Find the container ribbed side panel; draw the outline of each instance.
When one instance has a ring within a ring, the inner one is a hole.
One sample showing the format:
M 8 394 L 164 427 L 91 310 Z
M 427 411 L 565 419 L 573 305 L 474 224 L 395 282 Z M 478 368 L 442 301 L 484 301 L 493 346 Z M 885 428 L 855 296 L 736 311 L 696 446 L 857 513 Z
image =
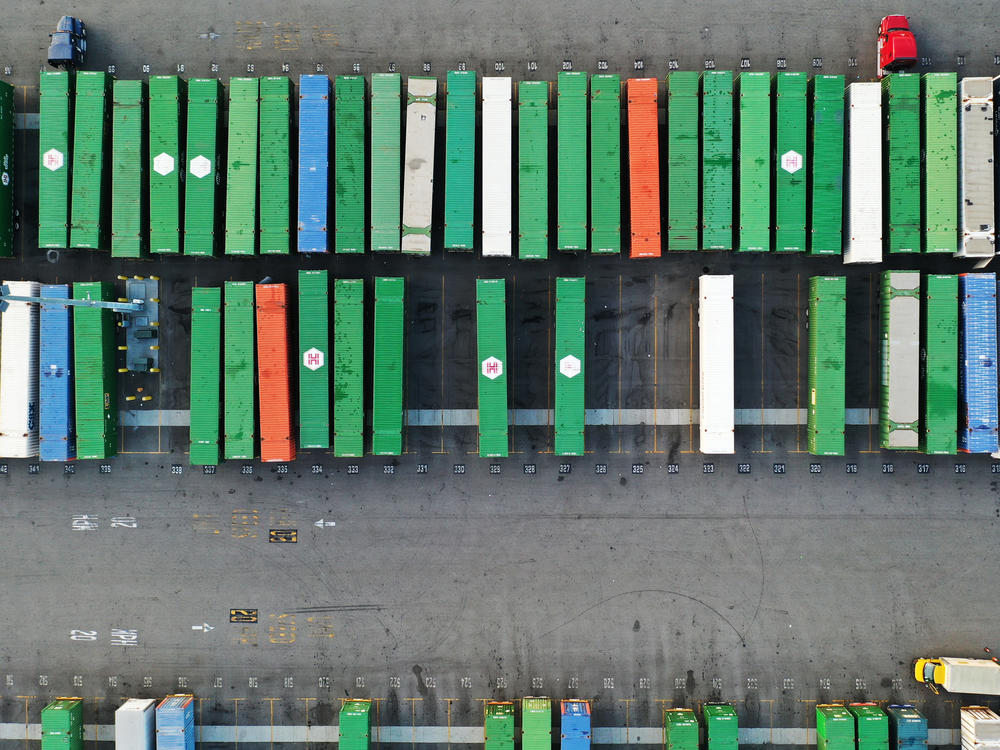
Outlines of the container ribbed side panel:
M 225 254 L 253 255 L 256 251 L 258 195 L 259 78 L 231 78 L 229 96 L 228 163 L 227 167 L 225 224 L 226 228 Z
M 150 76 L 149 83 L 149 148 L 148 153 L 150 240 L 150 249 L 155 253 L 179 253 L 181 249 L 183 218 L 182 213 L 185 166 L 183 123 L 184 101 L 186 90 L 185 82 L 176 75 Z
M 958 403 L 958 344 L 959 336 L 958 275 L 926 275 L 924 282 L 922 376 L 921 380 L 922 390 L 923 421 L 921 435 L 921 451 L 930 454 L 955 454 L 957 449 Z
M 847 91 L 847 107 L 848 119 L 846 148 L 848 176 L 845 200 L 846 228 L 844 263 L 878 263 L 882 261 L 883 248 L 881 102 L 880 83 L 856 82 L 849 85 Z
M 112 132 L 112 174 L 111 251 L 112 257 L 140 257 L 146 249 L 147 216 L 145 171 L 146 149 L 145 116 L 146 82 L 136 80 L 115 80 L 113 86 Z
M 513 702 L 505 701 L 493 701 L 485 703 L 485 724 L 484 728 L 485 744 L 485 750 L 514 750 L 514 729 L 515 719 Z
M 324 270 L 299 270 L 298 275 L 298 304 L 299 440 L 301 448 L 330 448 L 330 375 L 331 363 L 329 341 L 329 289 L 328 272 Z
M 371 223 L 371 248 L 375 251 L 400 252 L 401 206 L 401 75 L 394 73 L 380 73 L 372 75 L 371 118 L 371 162 L 370 189 Z
M 115 333 L 114 314 L 109 310 L 75 305 L 73 309 L 75 401 L 77 441 L 77 457 L 81 459 L 101 459 L 113 456 L 117 453 L 118 406 L 117 372 L 115 366 Z M 113 286 L 108 282 L 78 282 L 73 285 L 73 299 L 110 300 L 115 298 Z
M 375 293 L 372 412 L 372 454 L 377 455 L 398 455 L 402 453 L 404 358 L 404 307 L 405 279 L 401 277 L 376 277 L 375 282 Z
M 551 699 L 544 697 L 526 697 L 521 700 L 522 727 L 521 750 L 553 750 L 552 733 Z
M 219 241 L 219 208 L 223 205 L 221 168 L 224 138 L 220 113 L 220 103 L 223 98 L 221 81 L 214 79 L 199 79 L 188 80 L 188 100 L 186 138 L 186 174 L 184 196 L 184 233 L 183 250 L 186 255 L 212 256 L 217 253 Z
M 71 154 L 75 74 L 65 71 L 44 71 L 40 73 L 39 88 L 39 156 L 38 179 L 39 202 L 38 243 L 40 248 L 68 248 L 69 237 Z
M 334 193 L 335 249 L 336 253 L 363 253 L 365 248 L 365 228 L 366 204 L 365 181 L 366 167 L 365 144 L 365 108 L 366 82 L 363 76 L 338 76 L 335 80 L 334 94 L 335 98 L 334 118 L 335 140 Z
M 405 253 L 420 255 L 430 255 L 431 243 L 437 100 L 437 79 L 432 77 L 409 77 L 407 83 L 406 129 L 404 159 L 402 229 L 401 251 Z
M 591 80 L 590 143 L 590 186 L 591 252 L 596 253 L 621 253 L 621 247 L 621 77 L 613 74 L 597 74 Z
M 35 458 L 39 451 L 38 411 L 39 407 L 39 306 L 28 302 L 10 301 L 2 315 L 2 334 L 0 338 L 0 458 Z M 25 297 L 38 297 L 40 285 L 32 281 L 6 281 L 2 283 L 8 288 L 11 295 Z
M 810 83 L 811 129 L 810 137 L 809 204 L 810 219 L 809 250 L 811 254 L 841 254 L 843 239 L 842 235 L 844 187 L 844 75 L 816 75 Z
M 958 85 L 956 72 L 927 73 L 921 77 L 921 105 L 923 109 L 921 121 L 922 185 L 921 219 L 924 233 L 923 248 L 925 252 L 957 253 L 958 223 Z
M 296 455 L 295 439 L 292 425 L 291 408 L 290 359 L 288 328 L 288 301 L 287 284 L 257 284 L 255 288 L 259 411 L 261 460 L 265 462 L 281 462 L 294 460 Z
M 477 75 L 475 71 L 447 71 L 447 88 L 444 247 L 453 250 L 472 250 L 474 246 L 475 160 Z
M 994 199 L 994 145 L 993 130 L 994 122 L 993 81 L 987 77 L 966 77 L 959 81 L 960 112 L 959 119 L 960 188 L 959 205 L 959 225 L 961 237 L 957 253 L 959 257 L 991 257 L 995 254 Z
M 505 279 L 477 279 L 476 285 L 477 297 L 478 408 L 479 456 L 484 457 L 506 457 L 508 453 L 508 399 L 507 384 L 508 371 L 506 322 Z
M 522 259 L 544 259 L 548 257 L 548 230 L 549 226 L 548 195 L 549 172 L 548 167 L 548 125 L 549 81 L 523 81 L 518 84 L 518 255 Z
M 807 75 L 803 73 L 777 73 L 774 79 L 775 107 L 773 169 L 774 206 L 773 235 L 773 248 L 777 251 L 802 252 L 806 250 L 806 184 L 810 165 L 807 160 Z
M 959 275 L 960 318 L 959 387 L 959 450 L 964 453 L 995 453 L 998 449 L 997 374 L 996 276 L 992 273 L 969 273 Z
M 292 86 L 290 79 L 285 76 L 271 76 L 260 78 L 259 135 L 260 164 L 259 191 L 263 199 L 260 203 L 260 253 L 265 254 L 289 254 L 292 242 L 292 207 L 291 108 Z
M 218 465 L 221 455 L 221 367 L 222 297 L 220 288 L 196 288 L 192 288 L 190 393 L 190 464 L 195 465 Z
M 695 72 L 681 71 L 671 73 L 668 78 L 667 124 L 668 144 L 668 250 L 698 250 L 698 192 L 699 114 L 699 74 Z
M 369 750 L 371 738 L 372 716 L 372 701 L 368 699 L 348 699 L 342 705 L 339 714 L 339 746 L 345 750 Z
M 555 455 L 584 456 L 585 408 L 585 366 L 586 344 L 585 332 L 586 314 L 585 304 L 586 292 L 586 279 L 582 277 L 561 277 L 556 279 L 555 382 Z
M 72 196 L 70 238 L 70 246 L 76 248 L 107 250 L 109 246 L 110 200 L 110 170 L 108 164 L 110 121 L 111 78 L 107 73 L 94 71 L 79 71 L 76 77 L 76 91 L 74 113 Z
M 363 430 L 364 426 L 364 282 L 360 279 L 337 279 L 335 283 L 334 366 L 334 451 L 336 456 L 362 456 L 364 452 Z
M 254 286 L 253 282 L 226 282 L 224 289 L 224 426 L 225 433 L 224 454 L 226 459 L 253 459 L 255 455 L 255 387 Z
M 883 158 L 884 178 L 887 182 L 884 198 L 885 235 L 888 251 L 902 253 L 921 252 L 920 221 L 920 141 L 913 135 L 920 131 L 920 76 L 915 74 L 894 73 L 882 79 L 884 131 Z
M 921 276 L 919 271 L 884 271 L 882 276 L 881 312 L 882 324 L 882 370 L 880 412 L 880 436 L 882 448 L 916 450 L 919 444 L 919 400 Z
M 736 181 L 739 219 L 737 251 L 770 251 L 771 193 L 770 145 L 771 135 L 771 74 L 762 72 L 740 74 L 735 81 L 739 103 L 738 132 L 738 176 Z
M 733 246 L 733 167 L 734 163 L 733 140 L 733 75 L 731 71 L 708 71 L 702 74 L 702 139 L 701 158 L 702 180 L 702 231 L 701 248 L 713 250 L 731 250 Z
M 328 252 L 329 155 L 331 110 L 331 88 L 329 76 L 323 75 L 301 75 L 299 80 L 298 181 L 297 249 L 301 253 Z
M 74 406 L 72 315 L 70 306 L 57 303 L 46 303 L 40 306 L 39 381 L 39 429 L 40 457 L 42 461 L 66 461 L 75 457 L 75 431 Z M 70 296 L 69 285 L 41 285 L 40 296 L 52 299 L 64 299 Z
M 574 251 L 587 249 L 588 233 L 587 210 L 587 127 L 588 75 L 583 72 L 563 71 L 558 74 L 557 105 L 557 249 Z
M 657 99 L 658 81 L 654 77 L 627 80 L 630 208 L 630 227 L 631 233 L 630 258 L 657 257 L 661 255 L 660 220 L 660 191 Z
M 846 281 L 845 277 L 815 276 L 810 278 L 809 295 L 809 390 L 807 423 L 808 451 L 814 455 L 844 455 L 845 407 L 846 312 Z
M 511 102 L 512 82 L 510 77 L 484 77 L 482 83 L 482 255 L 489 257 L 507 257 L 511 256 L 512 234 L 512 119 Z

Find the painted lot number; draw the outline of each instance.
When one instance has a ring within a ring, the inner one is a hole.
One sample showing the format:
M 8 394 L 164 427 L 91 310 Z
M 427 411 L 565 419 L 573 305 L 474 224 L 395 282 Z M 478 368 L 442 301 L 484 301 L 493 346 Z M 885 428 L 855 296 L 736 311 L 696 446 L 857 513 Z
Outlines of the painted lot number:
M 739 463 L 738 466 L 738 474 L 751 474 L 751 464 L 747 463 Z

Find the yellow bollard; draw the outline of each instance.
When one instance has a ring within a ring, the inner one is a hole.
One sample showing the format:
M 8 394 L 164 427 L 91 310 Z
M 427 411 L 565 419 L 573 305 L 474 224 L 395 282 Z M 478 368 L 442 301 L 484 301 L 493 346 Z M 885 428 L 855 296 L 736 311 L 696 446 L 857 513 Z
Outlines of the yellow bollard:
M 158 368 L 150 368 L 149 372 L 154 373 L 160 373 L 162 369 Z
M 128 402 L 137 400 L 136 399 L 136 396 L 132 395 L 130 396 L 126 396 L 125 400 Z
M 143 396 L 141 400 L 144 402 L 146 402 L 151 401 L 153 397 L 148 395 L 147 396 Z
M 125 345 L 121 345 L 117 347 L 118 351 L 127 351 L 128 347 Z

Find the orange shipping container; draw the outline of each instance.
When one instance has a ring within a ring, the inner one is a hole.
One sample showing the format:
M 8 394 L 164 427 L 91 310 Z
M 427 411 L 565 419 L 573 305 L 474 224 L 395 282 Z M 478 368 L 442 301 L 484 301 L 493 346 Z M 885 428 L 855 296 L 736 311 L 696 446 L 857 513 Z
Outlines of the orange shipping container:
M 630 201 L 630 223 L 631 231 L 630 258 L 657 257 L 661 256 L 658 125 L 657 101 L 658 81 L 654 77 L 627 80 Z
M 288 335 L 287 284 L 257 284 L 256 289 L 258 374 L 261 461 L 293 461 L 296 454 L 291 415 L 289 342 Z

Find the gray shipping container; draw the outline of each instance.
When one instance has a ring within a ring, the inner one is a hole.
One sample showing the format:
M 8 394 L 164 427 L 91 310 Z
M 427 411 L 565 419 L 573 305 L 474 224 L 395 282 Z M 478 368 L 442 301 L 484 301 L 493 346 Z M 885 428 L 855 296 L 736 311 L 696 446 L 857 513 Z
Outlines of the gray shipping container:
M 115 711 L 115 750 L 154 750 L 155 744 L 155 711 L 156 701 L 152 699 L 144 699 L 130 698 Z
M 965 77 L 959 82 L 960 110 L 960 224 L 961 240 L 956 257 L 992 257 L 995 251 L 993 139 L 993 83 L 990 77 Z

